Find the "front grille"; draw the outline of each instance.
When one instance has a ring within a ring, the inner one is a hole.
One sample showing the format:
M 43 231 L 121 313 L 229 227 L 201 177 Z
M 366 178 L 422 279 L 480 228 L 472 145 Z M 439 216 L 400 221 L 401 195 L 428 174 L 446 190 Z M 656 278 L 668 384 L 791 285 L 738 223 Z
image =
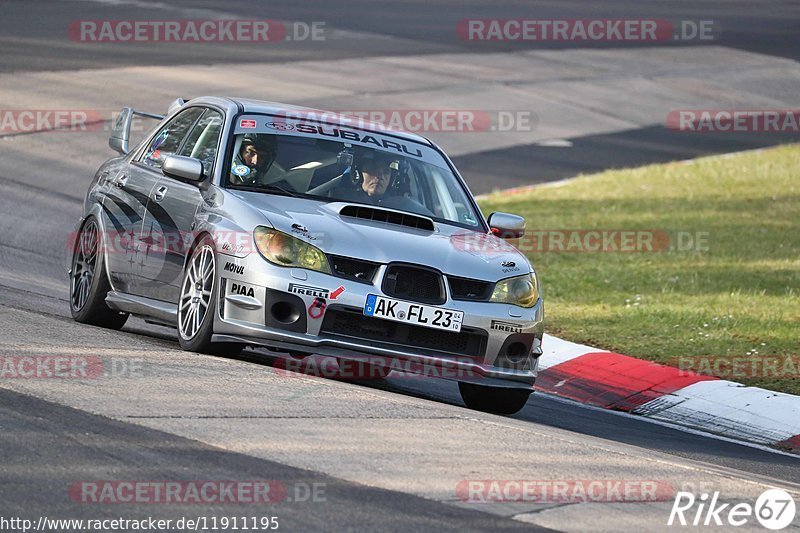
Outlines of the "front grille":
M 489 300 L 494 288 L 495 283 L 478 280 L 448 276 L 448 281 L 452 298 L 456 300 L 485 301 Z
M 399 347 L 429 351 L 452 356 L 468 356 L 482 358 L 485 352 L 488 335 L 483 330 L 465 327 L 458 333 L 439 330 L 366 316 L 359 309 L 347 308 L 340 306 L 330 306 L 326 312 L 321 332 L 370 342 L 377 346 L 383 345 L 390 349 Z M 423 353 L 418 355 L 428 355 Z
M 340 277 L 366 283 L 371 283 L 379 266 L 377 263 L 340 256 L 330 255 L 328 257 L 333 274 Z
M 354 205 L 347 205 L 340 210 L 339 215 L 343 216 L 363 219 L 392 224 L 430 231 L 434 231 L 434 225 L 432 220 L 428 218 L 411 214 L 364 206 Z
M 435 305 L 444 303 L 446 299 L 442 275 L 436 270 L 401 264 L 390 264 L 387 269 L 382 286 L 383 294 L 401 299 Z

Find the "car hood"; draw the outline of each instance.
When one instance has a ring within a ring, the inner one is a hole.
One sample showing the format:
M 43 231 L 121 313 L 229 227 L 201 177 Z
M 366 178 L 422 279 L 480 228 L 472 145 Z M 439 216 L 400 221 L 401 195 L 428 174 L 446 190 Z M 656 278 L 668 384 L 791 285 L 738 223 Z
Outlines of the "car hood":
M 323 202 L 300 198 L 242 191 L 228 191 L 264 215 L 270 226 L 315 245 L 326 253 L 382 263 L 403 262 L 428 266 L 454 276 L 493 281 L 530 272 L 530 264 L 518 250 L 503 240 L 494 236 L 434 221 L 434 232 L 393 224 L 339 215 L 340 210 L 349 204 L 345 202 Z

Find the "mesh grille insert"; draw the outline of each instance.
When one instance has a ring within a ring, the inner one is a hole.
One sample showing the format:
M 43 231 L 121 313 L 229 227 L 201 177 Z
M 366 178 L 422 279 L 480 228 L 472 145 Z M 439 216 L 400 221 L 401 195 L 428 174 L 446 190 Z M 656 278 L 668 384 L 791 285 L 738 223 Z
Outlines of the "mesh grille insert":
M 435 270 L 400 264 L 389 264 L 384 279 L 382 289 L 387 296 L 423 303 L 436 305 L 443 304 L 446 300 L 442 275 Z
M 456 300 L 487 301 L 491 296 L 495 283 L 478 280 L 448 276 L 448 281 L 452 298 Z
M 340 256 L 329 255 L 328 257 L 333 274 L 343 278 L 345 278 L 366 283 L 371 283 L 374 277 L 379 265 L 371 262 Z

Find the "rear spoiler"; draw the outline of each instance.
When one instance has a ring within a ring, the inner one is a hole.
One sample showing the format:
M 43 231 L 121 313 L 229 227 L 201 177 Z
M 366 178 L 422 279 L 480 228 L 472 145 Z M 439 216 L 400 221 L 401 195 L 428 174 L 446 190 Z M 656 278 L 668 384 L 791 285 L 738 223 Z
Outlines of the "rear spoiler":
M 132 108 L 128 107 L 123 108 L 117 118 L 109 138 L 109 147 L 123 155 L 127 154 L 129 150 L 130 131 L 134 115 L 157 120 L 162 120 L 182 107 L 186 102 L 183 98 L 178 98 L 170 104 L 166 115 L 154 114 L 136 110 Z

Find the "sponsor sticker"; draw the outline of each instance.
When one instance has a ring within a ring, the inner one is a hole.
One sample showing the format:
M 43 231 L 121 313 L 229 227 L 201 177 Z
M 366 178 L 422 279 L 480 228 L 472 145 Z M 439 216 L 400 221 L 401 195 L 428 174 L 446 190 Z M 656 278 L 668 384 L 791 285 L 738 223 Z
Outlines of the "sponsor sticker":
M 291 283 L 288 286 L 288 292 L 318 298 L 322 298 L 326 299 L 329 298 L 330 292 L 328 289 L 306 285 Z
M 232 282 L 228 284 L 228 294 L 236 295 L 240 295 L 255 298 L 255 293 L 256 287 L 252 285 L 244 283 L 238 282 Z
M 290 131 L 294 129 L 294 126 L 285 122 L 270 122 L 266 123 L 267 128 L 273 129 L 279 131 Z
M 229 272 L 235 274 L 243 275 L 245 270 L 244 265 L 238 265 L 234 263 L 229 261 L 224 265 L 224 271 Z
M 512 333 L 520 333 L 523 329 L 521 325 L 516 323 L 496 320 L 491 320 L 491 329 Z
M 249 175 L 251 171 L 251 170 L 248 166 L 244 165 L 234 165 L 232 169 L 232 173 L 240 177 L 245 177 Z
M 346 288 L 342 285 L 339 286 L 339 287 L 330 293 L 330 299 L 332 300 L 336 300 L 341 294 L 345 292 Z

